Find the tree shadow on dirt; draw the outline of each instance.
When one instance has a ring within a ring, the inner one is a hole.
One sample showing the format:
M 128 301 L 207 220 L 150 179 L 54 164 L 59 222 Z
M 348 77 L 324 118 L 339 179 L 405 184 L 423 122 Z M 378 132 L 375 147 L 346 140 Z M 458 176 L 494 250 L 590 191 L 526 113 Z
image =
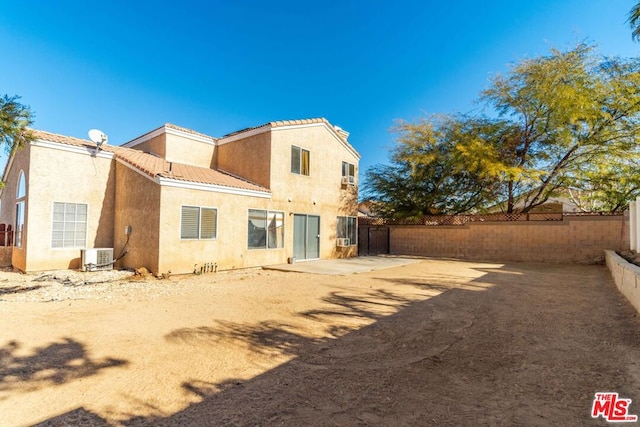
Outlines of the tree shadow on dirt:
M 59 385 L 72 380 L 94 375 L 102 369 L 125 365 L 128 361 L 110 358 L 99 360 L 93 360 L 88 354 L 83 344 L 71 338 L 64 338 L 62 342 L 55 342 L 34 350 L 34 354 L 27 356 L 20 356 L 21 345 L 17 341 L 12 341 L 0 348 L 0 391 L 12 390 L 31 391 L 47 385 Z
M 212 326 L 178 329 L 166 335 L 167 341 L 178 340 L 197 346 L 237 343 L 263 355 L 276 354 L 291 356 L 288 361 L 249 379 L 234 377 L 214 382 L 192 377 L 182 384 L 183 390 L 198 400 L 179 412 L 139 416 L 132 414 L 120 424 L 128 426 L 237 425 L 549 425 L 560 419 L 576 420 L 575 426 L 595 422 L 588 415 L 594 392 L 602 388 L 615 390 L 634 400 L 640 400 L 634 378 L 621 368 L 640 358 L 640 331 L 632 310 L 621 306 L 621 298 L 598 279 L 581 288 L 581 277 L 561 285 L 568 291 L 557 296 L 556 306 L 550 307 L 547 293 L 556 283 L 546 283 L 544 272 L 526 271 L 518 280 L 528 286 L 512 286 L 513 274 L 505 275 L 495 271 L 468 283 L 484 289 L 481 293 L 472 288 L 454 288 L 428 299 L 414 300 L 386 291 L 374 290 L 363 293 L 334 292 L 324 297 L 325 308 L 298 313 L 299 318 L 322 322 L 330 332 L 332 319 L 340 329 L 320 338 L 307 335 L 292 322 L 266 321 L 251 325 L 231 322 L 219 322 Z M 563 320 L 562 314 L 581 292 L 593 303 Z M 600 325 L 614 310 L 625 311 L 626 324 Z M 414 277 L 400 277 L 398 285 L 416 285 Z M 350 328 L 341 325 L 345 319 L 358 321 Z
M 20 293 L 24 293 L 36 290 L 42 288 L 42 285 L 27 286 L 23 286 L 20 285 L 16 286 L 4 287 L 0 287 L 0 295 L 16 294 Z
M 409 304 L 411 300 L 399 295 L 379 289 L 370 291 L 364 294 L 352 295 L 342 292 L 333 292 L 322 298 L 327 308 L 310 310 L 299 313 L 299 316 L 325 324 L 326 338 L 313 338 L 301 334 L 299 329 L 293 325 L 274 321 L 264 321 L 253 325 L 224 321 L 217 321 L 215 326 L 204 326 L 193 328 L 184 328 L 173 331 L 164 337 L 172 343 L 178 341 L 192 344 L 204 343 L 214 345 L 223 342 L 233 342 L 246 344 L 250 351 L 260 354 L 268 354 L 298 355 L 304 352 L 308 347 L 320 345 L 329 339 L 339 337 L 353 330 L 353 327 L 336 324 L 341 320 L 347 319 L 360 320 L 365 319 L 376 320 L 399 310 Z
M 438 365 L 442 354 L 461 339 L 448 329 L 433 333 L 414 320 L 430 310 L 431 300 L 417 301 L 383 290 L 373 290 L 359 295 L 334 292 L 323 298 L 328 308 L 301 312 L 299 316 L 326 324 L 329 336 L 317 337 L 307 336 L 293 325 L 269 321 L 252 325 L 230 322 L 219 322 L 213 327 L 184 328 L 171 332 L 165 339 L 195 344 L 201 342 L 214 345 L 232 341 L 262 355 L 275 354 L 292 356 L 292 360 L 251 379 L 231 378 L 215 383 L 193 379 L 182 383 L 183 390 L 202 400 L 174 414 L 139 416 L 133 415 L 121 424 L 128 426 L 231 425 L 326 425 L 351 425 L 393 424 L 387 405 L 393 406 L 400 387 L 417 387 L 426 379 L 422 376 L 409 384 L 398 381 L 399 377 L 410 376 L 411 370 Z M 346 317 L 375 321 L 367 326 L 344 326 L 327 324 L 333 319 L 337 324 Z M 408 404 L 417 408 L 428 400 L 417 394 L 402 404 L 403 408 L 393 407 L 391 412 L 411 413 L 403 407 Z M 462 313 L 449 321 L 449 327 L 455 326 L 457 331 L 469 326 L 468 314 Z M 409 421 L 424 426 L 424 411 L 416 411 L 416 416 L 409 415 Z M 316 418 L 317 413 L 330 414 L 330 418 Z M 354 418 L 354 406 L 359 414 Z M 435 390 L 430 398 L 438 396 Z
M 343 292 L 332 292 L 327 296 L 322 298 L 323 302 L 330 305 L 327 308 L 304 311 L 299 315 L 316 320 L 338 317 L 345 317 L 359 319 L 367 319 L 376 320 L 389 314 L 389 310 L 397 311 L 411 302 L 412 300 L 400 295 L 380 289 L 376 289 L 368 292 L 366 294 L 350 295 Z
M 439 283 L 434 283 L 433 281 L 421 280 L 412 278 L 400 279 L 376 278 L 378 280 L 391 283 L 395 285 L 407 285 L 415 287 L 420 289 L 425 290 L 440 292 L 444 292 L 456 287 L 458 283 L 445 284 Z
M 269 321 L 265 321 L 254 325 L 248 325 L 239 323 L 223 321 L 217 321 L 216 326 L 210 327 L 184 328 L 173 331 L 165 336 L 168 341 L 173 342 L 179 341 L 191 344 L 204 343 L 214 344 L 224 342 L 246 343 L 249 350 L 257 354 L 276 353 L 287 355 L 298 355 L 305 346 L 315 343 L 316 341 L 300 335 L 293 326 L 286 324 Z
M 106 420 L 106 419 L 82 407 L 80 407 L 46 420 L 40 423 L 33 425 L 33 427 L 58 427 L 81 426 L 104 427 L 109 427 L 114 425 Z

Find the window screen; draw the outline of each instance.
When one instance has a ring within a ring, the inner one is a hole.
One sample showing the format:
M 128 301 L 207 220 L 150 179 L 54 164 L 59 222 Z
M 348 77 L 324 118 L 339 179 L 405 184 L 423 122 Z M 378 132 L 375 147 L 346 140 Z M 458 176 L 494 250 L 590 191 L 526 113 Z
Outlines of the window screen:
M 181 225 L 181 239 L 215 239 L 217 236 L 217 209 L 213 208 L 208 208 L 193 206 L 182 206 Z

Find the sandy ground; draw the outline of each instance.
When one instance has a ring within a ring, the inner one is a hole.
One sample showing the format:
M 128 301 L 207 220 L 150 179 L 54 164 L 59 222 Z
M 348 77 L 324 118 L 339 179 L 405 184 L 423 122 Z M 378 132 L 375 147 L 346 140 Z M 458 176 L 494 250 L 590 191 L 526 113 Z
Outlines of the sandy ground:
M 478 263 L 443 260 L 425 260 L 415 264 L 347 276 L 326 276 L 255 269 L 159 280 L 94 282 L 96 276 L 51 277 L 33 282 L 34 277 L 0 272 L 0 425 L 293 425 L 492 425 L 608 425 L 604 420 L 589 417 L 595 391 L 614 391 L 632 400 L 631 413 L 640 415 L 640 322 L 634 310 L 618 292 L 604 266 Z

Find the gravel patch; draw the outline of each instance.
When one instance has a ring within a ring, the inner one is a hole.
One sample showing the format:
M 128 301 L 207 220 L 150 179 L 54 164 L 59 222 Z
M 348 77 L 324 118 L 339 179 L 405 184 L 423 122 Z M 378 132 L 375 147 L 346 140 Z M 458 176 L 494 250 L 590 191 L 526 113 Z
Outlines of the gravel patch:
M 75 270 L 58 270 L 49 272 L 31 273 L 25 274 L 8 270 L 0 270 L 0 303 L 15 302 L 47 302 L 71 300 L 136 300 L 155 299 L 163 295 L 175 294 L 183 291 L 188 287 L 204 283 L 210 286 L 218 282 L 231 283 L 237 280 L 241 281 L 260 274 L 262 270 L 258 268 L 251 268 L 199 275 L 185 275 L 157 278 L 147 273 L 141 274 L 128 270 L 117 270 L 90 272 L 83 272 Z

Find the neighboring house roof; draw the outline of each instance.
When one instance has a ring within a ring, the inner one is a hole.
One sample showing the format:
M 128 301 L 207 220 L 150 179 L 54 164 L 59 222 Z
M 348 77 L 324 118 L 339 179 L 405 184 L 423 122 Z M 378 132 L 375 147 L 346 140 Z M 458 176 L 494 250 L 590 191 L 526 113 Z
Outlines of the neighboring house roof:
M 560 188 L 555 191 L 559 194 L 555 196 L 548 197 L 546 201 L 534 208 L 535 211 L 542 212 L 549 210 L 554 210 L 558 207 L 554 205 L 561 205 L 561 211 L 570 213 L 582 211 L 576 202 L 569 196 L 569 188 Z M 484 211 L 488 213 L 506 212 L 507 203 L 505 200 L 488 207 Z M 537 188 L 518 196 L 514 204 L 514 209 L 518 210 L 524 206 L 524 202 L 523 198 L 537 190 Z
M 113 153 L 115 157 L 133 167 L 151 178 L 159 177 L 180 181 L 213 185 L 269 193 L 269 189 L 224 172 L 208 168 L 169 162 L 156 156 L 133 149 L 108 145 L 102 145 L 100 149 L 106 152 Z M 92 141 L 36 130 L 31 130 L 36 141 L 45 141 L 95 150 L 97 146 Z
M 371 200 L 366 200 L 358 203 L 358 212 L 359 216 L 370 217 L 374 218 L 379 216 L 376 210 L 376 206 L 380 207 L 378 206 L 382 203 Z

